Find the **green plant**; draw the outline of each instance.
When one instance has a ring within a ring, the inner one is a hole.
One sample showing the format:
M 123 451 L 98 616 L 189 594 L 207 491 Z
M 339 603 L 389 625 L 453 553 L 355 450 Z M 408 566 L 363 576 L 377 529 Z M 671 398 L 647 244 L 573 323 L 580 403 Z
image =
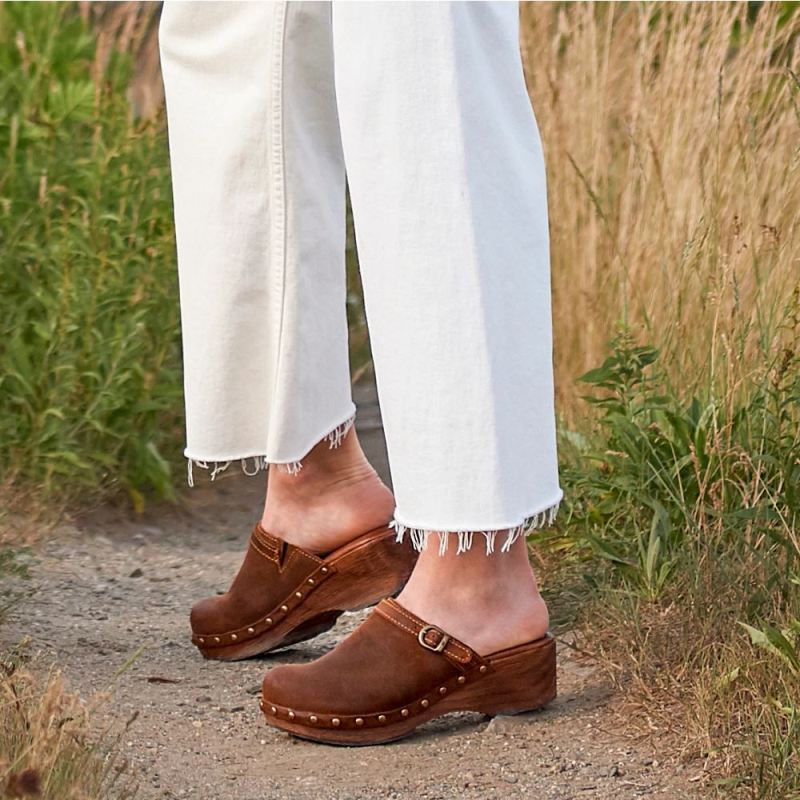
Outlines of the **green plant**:
M 800 661 L 798 637 L 800 633 L 800 620 L 796 619 L 791 621 L 788 627 L 781 629 L 773 626 L 769 626 L 762 630 L 744 623 L 740 623 L 748 632 L 752 643 L 783 660 L 789 667 L 793 675 L 800 677 Z
M 593 449 L 584 444 L 578 463 L 564 468 L 575 497 L 571 520 L 600 555 L 653 596 L 661 589 L 680 558 L 695 545 L 751 556 L 758 540 L 758 550 L 780 555 L 778 562 L 790 574 L 800 566 L 800 550 L 795 532 L 800 506 L 797 501 L 800 478 L 800 421 L 798 359 L 784 350 L 774 370 L 751 392 L 748 402 L 736 407 L 712 397 L 704 399 L 695 396 L 686 404 L 665 390 L 664 378 L 656 371 L 658 350 L 634 344 L 631 332 L 623 329 L 610 344 L 613 352 L 602 365 L 578 378 L 600 393 L 584 398 L 599 410 L 597 438 L 601 446 Z M 775 574 L 769 585 L 787 594 L 794 592 L 794 585 Z
M 181 406 L 179 328 L 168 160 L 163 120 L 144 122 L 133 120 L 124 94 L 132 70 L 129 56 L 114 52 L 101 65 L 94 36 L 71 4 L 4 3 L 0 8 L 0 201 L 0 437 L 0 470 L 7 482 L 36 486 L 40 497 L 71 499 L 76 495 L 125 488 L 138 506 L 146 489 L 170 497 L 174 480 L 171 469 L 180 459 L 180 410 Z
M 799 498 L 800 462 L 800 353 L 798 349 L 798 292 L 785 307 L 784 344 L 735 402 L 731 397 L 676 397 L 658 366 L 659 353 L 653 347 L 637 345 L 633 334 L 623 327 L 611 343 L 611 353 L 602 365 L 579 378 L 594 390 L 586 399 L 597 411 L 594 434 L 565 434 L 563 474 L 569 521 L 561 536 L 572 540 L 572 554 L 584 555 L 583 568 L 593 594 L 584 607 L 584 618 L 615 679 L 654 708 L 667 698 L 671 725 L 676 704 L 684 710 L 694 744 L 717 769 L 718 787 L 760 798 L 785 798 L 800 790 L 800 730 L 796 697 L 800 696 L 800 580 Z

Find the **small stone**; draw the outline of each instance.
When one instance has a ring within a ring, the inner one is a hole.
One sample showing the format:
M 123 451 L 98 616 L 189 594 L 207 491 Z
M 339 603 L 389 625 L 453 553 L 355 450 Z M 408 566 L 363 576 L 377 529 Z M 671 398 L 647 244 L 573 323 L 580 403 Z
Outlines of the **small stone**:
M 142 577 L 143 573 L 143 571 L 139 566 L 130 572 L 128 577 L 133 578 L 137 578 Z
M 518 732 L 526 725 L 527 721 L 523 718 L 517 718 L 517 717 L 498 715 L 490 721 L 486 728 L 486 732 L 497 734 L 508 734 Z

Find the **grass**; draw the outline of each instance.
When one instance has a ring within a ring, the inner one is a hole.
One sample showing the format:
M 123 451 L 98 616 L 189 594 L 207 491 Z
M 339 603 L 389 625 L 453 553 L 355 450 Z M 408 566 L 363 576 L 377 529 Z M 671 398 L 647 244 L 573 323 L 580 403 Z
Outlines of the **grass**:
M 548 543 L 562 559 L 581 565 L 587 593 L 577 619 L 587 645 L 642 714 L 678 736 L 689 755 L 704 758 L 713 788 L 745 797 L 778 799 L 800 796 L 800 478 L 800 348 L 784 354 L 771 367 L 764 382 L 752 388 L 747 403 L 728 406 L 711 397 L 694 396 L 681 402 L 666 392 L 657 349 L 639 344 L 624 330 L 612 341 L 612 352 L 602 365 L 581 377 L 591 391 L 587 398 L 598 409 L 598 429 L 590 435 L 565 435 L 562 445 L 563 479 L 568 488 L 567 517 Z M 800 342 L 800 323 L 794 330 Z
M 95 717 L 108 698 L 108 694 L 100 694 L 87 701 L 68 689 L 60 671 L 43 663 L 41 658 L 31 654 L 28 642 L 24 641 L 17 646 L 0 650 L 0 796 L 6 798 L 34 797 L 43 800 L 133 800 L 136 794 L 136 783 L 124 759 L 120 755 L 119 736 L 110 727 L 99 731 Z M 20 584 L 28 575 L 29 560 L 23 551 L 5 546 L 0 549 L 0 626 L 8 609 L 31 592 Z
M 168 163 L 162 124 L 132 119 L 124 93 L 131 74 L 131 59 L 113 52 L 103 65 L 95 38 L 71 4 L 0 4 L 0 269 L 0 441 L 0 485 L 34 490 L 34 496 L 50 501 L 80 497 L 82 501 L 122 490 L 139 506 L 146 491 L 169 498 L 176 480 L 168 458 L 180 436 L 181 413 L 179 327 Z
M 566 514 L 545 542 L 564 568 L 582 573 L 586 593 L 575 621 L 630 703 L 682 743 L 688 755 L 705 758 L 710 793 L 771 800 L 800 797 L 800 536 L 797 531 L 800 484 L 800 97 L 797 12 L 792 4 L 526 4 L 523 8 L 523 50 L 526 72 L 548 159 L 552 238 L 557 397 Z
M 4 797 L 34 797 L 46 800 L 133 800 L 137 791 L 127 771 L 127 764 L 118 756 L 116 739 L 107 734 L 98 738 L 90 723 L 92 709 L 77 695 L 67 690 L 63 677 L 57 670 L 41 676 L 41 669 L 31 670 L 7 657 L 0 667 L 0 791 Z
M 564 568 L 582 575 L 585 598 L 575 607 L 584 636 L 633 705 L 671 729 L 688 754 L 705 758 L 710 792 L 759 800 L 800 798 L 800 543 L 797 530 L 800 489 L 800 261 L 800 14 L 792 3 L 600 4 L 531 3 L 522 5 L 522 57 L 547 156 L 551 234 L 556 384 L 565 507 L 558 529 L 539 538 Z M 21 506 L 127 495 L 137 508 L 151 495 L 169 497 L 183 479 L 179 332 L 169 176 L 163 113 L 147 121 L 132 116 L 125 97 L 135 58 L 101 46 L 73 3 L 0 5 L 0 441 L 0 487 Z M 366 366 L 369 354 L 352 251 L 348 284 L 356 371 Z
M 620 321 L 634 330 L 642 340 L 658 343 L 669 386 L 678 395 L 712 390 L 725 399 L 739 396 L 781 347 L 783 310 L 798 282 L 797 254 L 800 250 L 800 83 L 798 79 L 798 14 L 786 3 L 594 4 L 529 4 L 523 6 L 523 45 L 528 83 L 544 141 L 548 165 L 558 407 L 566 425 L 580 425 L 585 413 L 574 378 L 604 360 L 606 343 Z
M 523 47 L 527 75 L 548 158 L 552 239 L 557 392 L 567 513 L 548 543 L 564 567 L 583 573 L 587 596 L 577 615 L 589 649 L 597 653 L 630 702 L 682 742 L 688 755 L 705 758 L 710 791 L 750 798 L 800 797 L 800 753 L 798 649 L 800 636 L 800 539 L 797 532 L 800 479 L 800 379 L 798 254 L 800 250 L 800 83 L 797 78 L 798 16 L 789 4 L 722 4 L 533 4 L 523 7 Z

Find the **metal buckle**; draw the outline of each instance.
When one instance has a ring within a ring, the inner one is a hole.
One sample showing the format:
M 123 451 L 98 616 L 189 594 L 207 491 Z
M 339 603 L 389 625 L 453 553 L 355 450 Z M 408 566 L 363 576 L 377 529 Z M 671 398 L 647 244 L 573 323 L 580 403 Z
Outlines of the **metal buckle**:
M 437 653 L 442 652 L 446 646 L 450 638 L 448 635 L 433 625 L 426 625 L 418 632 L 418 641 L 425 648 Z M 428 631 L 436 631 L 441 637 L 435 646 L 431 646 L 424 638 Z

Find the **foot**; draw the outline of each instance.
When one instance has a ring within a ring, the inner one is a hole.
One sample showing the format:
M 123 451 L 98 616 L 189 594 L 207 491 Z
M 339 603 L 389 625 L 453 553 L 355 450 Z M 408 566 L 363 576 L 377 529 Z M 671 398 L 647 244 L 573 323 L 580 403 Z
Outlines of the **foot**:
M 402 738 L 426 721 L 454 711 L 470 711 L 489 715 L 529 711 L 547 705 L 556 695 L 556 649 L 553 637 L 547 636 L 483 657 L 466 644 L 417 616 L 393 599 L 383 600 L 355 631 L 322 657 L 310 663 L 279 666 L 268 671 L 263 681 L 261 706 L 268 724 L 298 736 L 330 744 L 376 744 Z
M 294 475 L 276 465 L 270 466 L 265 505 L 261 523 L 265 530 L 291 544 L 319 554 L 330 552 L 347 543 L 360 534 L 386 524 L 392 519 L 395 499 L 366 458 L 359 443 L 355 429 L 351 427 L 338 447 L 331 449 L 327 440 L 320 442 L 304 457 L 300 471 Z
M 541 595 L 528 558 L 527 545 L 523 537 L 516 541 L 509 552 L 486 554 L 481 537 L 476 534 L 473 546 L 465 552 L 456 555 L 456 547 L 448 547 L 444 555 L 439 555 L 434 538 L 420 555 L 408 582 L 397 599 L 408 610 L 466 643 L 482 656 L 522 643 L 535 640 L 545 635 L 549 625 L 548 609 Z
M 362 534 L 346 547 L 326 557 L 320 557 L 286 543 L 264 531 L 258 523 L 254 528 L 244 560 L 228 591 L 202 600 L 193 606 L 190 617 L 193 642 L 207 659 L 238 660 L 306 640 L 332 627 L 343 611 L 354 610 L 370 605 L 395 592 L 405 583 L 415 560 L 415 554 L 410 544 L 398 545 L 393 532 L 384 527 Z

